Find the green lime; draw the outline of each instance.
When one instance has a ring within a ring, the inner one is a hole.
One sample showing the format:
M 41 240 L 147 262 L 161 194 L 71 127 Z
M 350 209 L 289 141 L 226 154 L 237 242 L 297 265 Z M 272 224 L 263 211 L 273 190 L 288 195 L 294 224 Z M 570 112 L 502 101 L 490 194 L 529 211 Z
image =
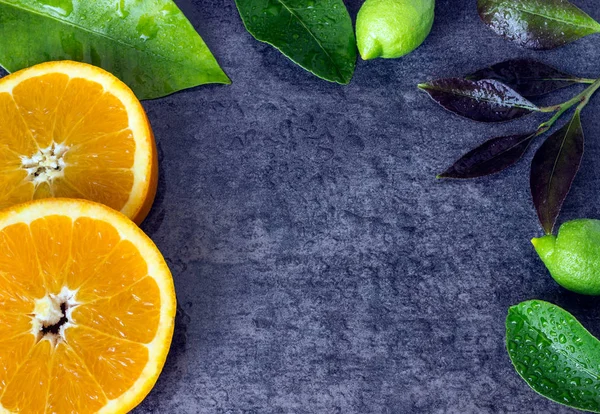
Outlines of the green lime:
M 557 236 L 549 235 L 539 238 L 534 238 L 532 242 L 537 252 L 556 282 L 568 290 L 587 295 L 600 295 L 600 220 L 580 219 L 564 223 L 560 228 Z
M 387 58 L 396 58 L 408 54 L 421 45 L 429 34 L 433 23 L 435 0 L 366 0 L 358 13 L 356 24 L 356 33 L 359 52 L 364 60 L 380 57 Z

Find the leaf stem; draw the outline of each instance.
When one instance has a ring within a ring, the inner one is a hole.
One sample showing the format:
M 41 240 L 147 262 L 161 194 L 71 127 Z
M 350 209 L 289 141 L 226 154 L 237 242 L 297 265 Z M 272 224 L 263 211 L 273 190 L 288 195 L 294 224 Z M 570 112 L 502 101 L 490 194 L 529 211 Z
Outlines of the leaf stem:
M 541 112 L 556 112 L 551 119 L 541 124 L 536 132 L 536 136 L 540 135 L 548 131 L 563 114 L 575 105 L 578 104 L 578 110 L 581 110 L 589 101 L 591 97 L 600 87 L 600 79 L 597 79 L 587 88 L 573 98 L 561 104 L 553 106 L 540 108 Z
M 577 82 L 583 84 L 592 84 L 596 82 L 598 80 L 594 79 L 583 78 L 579 78 L 574 80 Z
M 535 135 L 538 136 L 543 134 L 552 128 L 552 127 L 557 120 L 576 103 L 576 102 L 568 105 L 562 106 L 559 109 L 554 116 L 547 121 L 541 124 L 538 128 Z

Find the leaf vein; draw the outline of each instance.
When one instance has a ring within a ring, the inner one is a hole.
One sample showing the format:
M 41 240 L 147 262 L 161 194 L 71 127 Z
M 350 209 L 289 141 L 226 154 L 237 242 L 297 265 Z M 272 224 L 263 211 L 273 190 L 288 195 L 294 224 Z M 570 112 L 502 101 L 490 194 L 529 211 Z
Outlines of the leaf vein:
M 575 120 L 574 116 L 570 121 L 566 132 L 565 135 L 562 140 L 561 145 L 554 163 L 553 166 L 550 176 L 548 184 L 548 193 L 546 194 L 550 195 L 552 187 L 552 185 L 554 181 L 555 172 L 564 147 L 566 141 L 570 135 L 571 128 Z
M 181 63 L 181 62 L 169 59 L 169 58 L 161 54 L 151 51 L 142 49 L 134 45 L 119 39 L 111 37 L 103 33 L 57 17 L 48 14 L 44 14 L 36 10 L 20 6 L 13 3 L 9 3 L 5 0 L 0 0 L 0 4 L 6 5 L 27 12 L 34 14 L 38 16 L 64 24 L 80 30 L 87 33 L 98 36 L 121 45 L 137 51 L 141 53 L 153 56 L 174 63 Z
M 597 32 L 599 31 L 598 25 L 594 26 L 582 25 L 571 21 L 560 19 L 556 17 L 551 16 L 536 12 L 524 8 L 520 8 L 519 6 L 514 6 L 515 10 L 528 14 L 541 17 L 546 19 L 555 21 L 569 25 L 577 27 L 583 27 L 591 29 Z
M 545 342 L 546 342 L 558 353 L 563 356 L 570 361 L 574 362 L 578 367 L 582 371 L 586 373 L 597 380 L 600 380 L 600 372 L 596 373 L 585 367 L 588 365 L 581 362 L 567 353 L 562 352 L 562 350 L 553 345 L 556 344 L 547 338 L 546 334 L 540 329 L 530 323 L 529 319 L 528 319 L 519 313 L 515 313 L 524 323 L 528 325 L 530 329 L 545 336 L 543 338 Z
M 532 110 L 539 111 L 539 108 L 533 104 L 529 105 L 525 104 L 509 104 L 502 101 L 496 101 L 483 97 L 476 97 L 472 95 L 466 93 L 462 93 L 456 90 L 450 91 L 442 88 L 432 87 L 429 84 L 425 89 L 430 89 L 445 93 L 448 93 L 456 96 L 469 98 L 477 101 L 489 103 L 502 107 L 516 108 Z
M 321 50 L 322 50 L 333 65 L 338 75 L 343 82 L 344 77 L 341 70 L 332 57 L 328 52 L 323 46 L 319 39 L 316 37 L 298 14 L 293 11 L 297 10 L 289 6 L 282 0 L 277 0 L 282 4 L 289 13 L 297 19 L 304 28 L 311 36 L 315 41 Z

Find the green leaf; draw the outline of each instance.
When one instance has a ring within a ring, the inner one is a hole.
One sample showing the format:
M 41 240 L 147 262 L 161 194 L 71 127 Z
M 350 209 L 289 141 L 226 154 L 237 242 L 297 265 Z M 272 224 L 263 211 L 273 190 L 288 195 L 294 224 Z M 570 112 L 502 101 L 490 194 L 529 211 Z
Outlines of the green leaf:
M 588 35 L 600 32 L 600 24 L 580 9 L 566 0 L 478 0 L 478 11 L 481 18 L 494 32 L 524 47 L 541 50 L 559 47 Z
M 351 19 L 342 0 L 255 0 L 235 0 L 246 29 L 258 40 L 272 45 L 297 64 L 321 78 L 342 84 L 348 84 L 352 78 L 357 57 L 355 37 Z
M 230 83 L 229 79 L 221 69 L 208 48 L 191 24 L 171 0 L 136 1 L 128 0 L 0 0 L 0 65 L 11 72 L 49 60 L 74 60 L 90 63 L 108 70 L 129 85 L 140 99 L 157 98 L 179 90 L 208 83 Z
M 556 402 L 583 410 L 600 412 L 600 342 L 593 336 L 570 314 L 559 307 L 543 301 L 531 300 L 509 308 L 506 324 L 506 333 L 507 349 L 512 362 L 520 376 L 538 393 Z

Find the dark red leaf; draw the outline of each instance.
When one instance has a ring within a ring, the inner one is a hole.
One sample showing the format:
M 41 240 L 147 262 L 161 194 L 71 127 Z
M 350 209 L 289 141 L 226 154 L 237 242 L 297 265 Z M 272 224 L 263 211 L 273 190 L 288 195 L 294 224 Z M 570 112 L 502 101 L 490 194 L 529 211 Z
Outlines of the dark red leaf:
M 579 169 L 584 149 L 584 136 L 580 119 L 579 109 L 570 121 L 562 128 L 549 137 L 537 151 L 532 162 L 530 180 L 531 191 L 534 204 L 541 224 L 546 234 L 551 234 L 563 204 Z
M 471 80 L 494 79 L 510 87 L 520 94 L 525 97 L 531 97 L 540 96 L 549 93 L 558 89 L 570 86 L 581 81 L 581 79 L 577 77 L 558 70 L 546 64 L 530 59 L 516 59 L 498 63 L 467 76 L 466 78 Z
M 535 135 L 535 133 L 528 134 L 507 136 L 493 138 L 466 154 L 457 161 L 443 173 L 438 176 L 438 178 L 459 178 L 463 179 L 481 177 L 499 172 L 511 166 L 521 159 Z
M 507 86 L 495 80 L 483 80 L 475 81 L 456 78 L 435 80 L 418 86 L 429 94 L 433 100 L 451 112 L 470 119 L 483 122 L 495 122 L 506 121 L 520 117 L 540 109 L 535 105 Z

